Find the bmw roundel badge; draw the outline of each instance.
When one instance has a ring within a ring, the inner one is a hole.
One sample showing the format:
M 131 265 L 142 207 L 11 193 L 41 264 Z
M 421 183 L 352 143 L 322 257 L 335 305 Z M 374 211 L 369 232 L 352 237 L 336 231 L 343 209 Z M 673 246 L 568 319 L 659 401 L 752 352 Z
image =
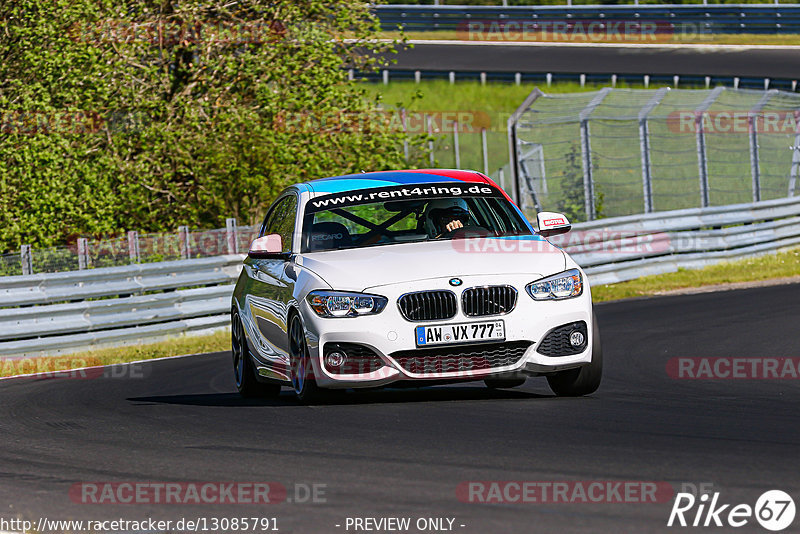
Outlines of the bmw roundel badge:
M 452 278 L 449 280 L 449 284 L 452 286 L 456 287 L 462 285 L 463 281 L 459 278 Z

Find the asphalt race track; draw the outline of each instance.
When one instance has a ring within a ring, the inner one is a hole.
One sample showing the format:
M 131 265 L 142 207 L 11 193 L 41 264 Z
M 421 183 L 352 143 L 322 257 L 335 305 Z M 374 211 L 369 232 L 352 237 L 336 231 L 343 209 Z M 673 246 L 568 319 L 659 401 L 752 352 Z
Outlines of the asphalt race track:
M 483 504 L 459 501 L 455 491 L 464 481 L 666 481 L 677 492 L 683 483 L 711 484 L 723 503 L 754 503 L 763 491 L 778 488 L 796 496 L 800 493 L 800 380 L 675 380 L 665 372 L 669 358 L 690 356 L 761 357 L 799 356 L 800 284 L 774 287 L 611 303 L 597 306 L 605 352 L 605 377 L 599 393 L 583 399 L 553 398 L 543 379 L 530 380 L 521 390 L 496 393 L 478 385 L 443 386 L 420 390 L 388 390 L 348 394 L 340 405 L 301 407 L 286 390 L 278 401 L 243 401 L 235 394 L 228 353 L 172 359 L 144 364 L 125 378 L 0 380 L 0 403 L 5 411 L 0 423 L 0 502 L 6 507 L 0 517 L 69 519 L 276 516 L 281 533 L 344 533 L 346 517 L 437 517 L 455 518 L 453 530 L 466 533 L 624 532 L 709 531 L 665 527 L 673 500 L 656 503 L 573 503 Z M 255 505 L 75 504 L 68 495 L 72 485 L 81 481 L 274 481 L 288 488 L 291 499 L 296 484 L 324 484 L 325 495 L 316 502 Z M 736 531 L 765 532 L 755 522 Z
M 405 48 L 389 56 L 398 62 L 389 68 L 404 70 L 512 72 L 533 73 L 549 72 L 556 73 L 678 75 L 760 77 L 796 79 L 800 70 L 800 49 L 793 47 L 721 46 L 651 46 L 565 45 L 526 43 L 519 44 L 463 42 L 433 43 L 415 40 L 413 48 Z

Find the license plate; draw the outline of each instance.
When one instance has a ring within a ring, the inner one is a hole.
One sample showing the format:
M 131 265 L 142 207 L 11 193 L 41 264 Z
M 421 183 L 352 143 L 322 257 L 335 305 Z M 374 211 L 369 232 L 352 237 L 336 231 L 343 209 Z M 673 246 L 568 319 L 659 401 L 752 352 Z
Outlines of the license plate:
M 419 326 L 415 328 L 416 346 L 425 346 L 464 343 L 480 341 L 501 341 L 505 340 L 504 322 L 500 320 L 474 323 L 451 324 L 431 326 Z

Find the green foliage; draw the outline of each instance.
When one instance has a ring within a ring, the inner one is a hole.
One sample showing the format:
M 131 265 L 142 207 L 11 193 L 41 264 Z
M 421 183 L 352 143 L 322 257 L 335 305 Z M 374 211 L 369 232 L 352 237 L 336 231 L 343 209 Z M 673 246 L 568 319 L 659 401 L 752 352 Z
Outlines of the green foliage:
M 572 144 L 565 158 L 566 162 L 565 171 L 561 180 L 562 195 L 557 204 L 559 212 L 564 213 L 572 223 L 586 221 L 585 194 L 581 154 L 577 144 Z M 595 183 L 595 211 L 597 219 L 602 217 L 604 194 L 597 189 L 599 184 Z M 594 170 L 597 171 L 597 164 L 593 162 Z
M 388 51 L 392 46 L 373 41 L 379 28 L 366 3 L 355 0 L 247 0 L 240 2 L 210 1 L 15 0 L 0 7 L 0 250 L 14 250 L 22 243 L 44 246 L 63 243 L 78 234 L 106 234 L 125 230 L 164 231 L 185 224 L 195 227 L 219 227 L 232 215 L 242 224 L 257 222 L 275 195 L 289 183 L 331 175 L 410 166 L 403 160 L 403 135 L 373 112 L 380 103 L 347 78 L 347 67 L 367 69 L 377 65 L 375 53 Z M 409 140 L 422 161 L 423 138 Z

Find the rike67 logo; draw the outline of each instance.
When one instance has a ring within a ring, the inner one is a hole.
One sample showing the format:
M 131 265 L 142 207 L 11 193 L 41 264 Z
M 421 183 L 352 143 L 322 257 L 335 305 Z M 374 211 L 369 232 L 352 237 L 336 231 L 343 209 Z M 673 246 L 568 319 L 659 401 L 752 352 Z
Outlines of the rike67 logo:
M 771 531 L 782 531 L 791 525 L 794 520 L 796 511 L 794 501 L 790 495 L 780 490 L 771 490 L 762 494 L 757 500 L 754 506 L 742 503 L 734 505 L 720 502 L 720 493 L 716 492 L 711 495 L 706 493 L 696 497 L 691 493 L 677 493 L 668 521 L 666 526 L 695 527 L 721 527 L 726 526 L 736 528 L 744 526 L 754 520 L 764 528 Z

